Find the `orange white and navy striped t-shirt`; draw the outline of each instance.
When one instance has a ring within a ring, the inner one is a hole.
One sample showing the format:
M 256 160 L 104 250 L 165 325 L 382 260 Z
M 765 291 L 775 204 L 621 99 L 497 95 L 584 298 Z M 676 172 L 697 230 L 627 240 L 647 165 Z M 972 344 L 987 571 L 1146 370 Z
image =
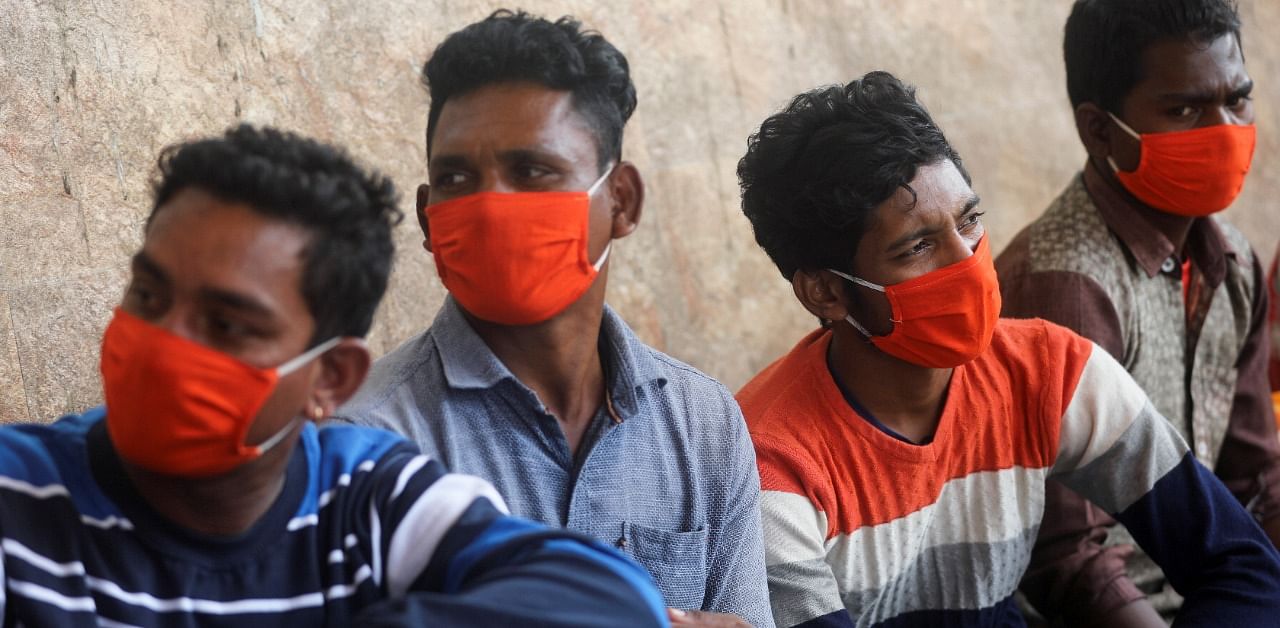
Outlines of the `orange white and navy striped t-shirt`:
M 819 329 L 754 378 L 738 394 L 756 448 L 761 477 L 766 554 L 772 608 L 778 626 L 1023 625 L 1012 596 L 1027 565 L 1041 519 L 1046 479 L 1053 475 L 1125 522 L 1153 556 L 1165 556 L 1191 595 L 1206 576 L 1224 579 L 1245 593 L 1229 602 L 1211 590 L 1189 601 L 1193 613 L 1223 613 L 1246 620 L 1276 611 L 1280 589 L 1280 557 L 1238 503 L 1189 453 L 1186 445 L 1119 364 L 1084 338 L 1044 321 L 1000 320 L 990 349 L 973 361 L 955 369 L 935 437 L 925 446 L 899 440 L 854 411 L 829 373 L 826 357 L 831 332 Z

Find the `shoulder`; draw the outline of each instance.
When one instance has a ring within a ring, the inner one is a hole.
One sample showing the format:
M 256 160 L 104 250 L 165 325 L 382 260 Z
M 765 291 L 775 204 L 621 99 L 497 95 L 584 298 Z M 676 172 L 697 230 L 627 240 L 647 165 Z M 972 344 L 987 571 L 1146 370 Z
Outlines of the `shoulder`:
M 1026 374 L 1056 372 L 1074 365 L 1081 367 L 1092 351 L 1093 343 L 1070 329 L 1044 319 L 1011 319 L 1003 318 L 998 321 L 989 350 L 979 360 L 993 361 Z
M 1061 395 L 1070 393 L 1093 353 L 1094 343 L 1062 326 L 1040 319 L 999 319 L 990 348 L 966 368 L 966 376 L 977 385 L 988 389 L 1005 390 L 999 394 L 1034 415 L 1045 412 L 1047 416 L 1056 416 Z
M 1243 285 L 1243 292 L 1250 296 L 1261 291 L 1261 286 L 1254 286 L 1262 279 L 1262 265 L 1246 236 L 1226 220 L 1216 215 L 1209 218 L 1221 234 L 1225 245 L 1234 254 L 1228 256 L 1228 261 L 1231 265 L 1231 273 L 1235 280 Z
M 382 429 L 333 423 L 329 423 L 319 428 L 309 425 L 303 431 L 302 446 L 306 448 L 312 469 L 321 491 L 348 483 L 360 473 L 380 474 L 382 470 L 400 460 L 407 460 L 419 454 L 418 449 L 399 435 Z
M 1023 230 L 1018 237 L 1025 248 L 1023 268 L 1024 273 L 1039 273 L 1057 271 L 1081 273 L 1101 279 L 1114 273 L 1110 270 L 1126 263 L 1123 251 L 1118 241 L 1108 228 L 1084 184 L 1082 176 L 1077 175 L 1067 187 L 1049 206 L 1045 212 Z
M 779 423 L 789 424 L 795 416 L 809 413 L 820 398 L 814 389 L 818 378 L 812 371 L 820 365 L 829 341 L 829 331 L 818 329 L 802 338 L 787 354 L 778 358 L 756 375 L 738 392 L 737 397 L 753 434 L 767 430 Z
M 722 405 L 730 404 L 736 406 L 729 391 L 722 383 L 698 369 L 657 349 L 642 344 L 643 359 L 649 360 L 656 370 L 666 382 L 666 387 L 669 393 L 678 397 L 682 400 L 694 404 L 712 402 Z
M 1228 247 L 1235 252 L 1238 263 L 1243 266 L 1252 266 L 1256 256 L 1248 239 L 1241 231 L 1225 219 L 1217 215 L 1209 217 L 1221 233 Z
M 357 424 L 367 425 L 400 431 L 398 423 L 404 420 L 403 414 L 408 408 L 401 407 L 406 399 L 412 400 L 416 398 L 421 380 L 442 379 L 437 349 L 430 327 L 400 345 L 374 362 L 366 379 L 355 396 L 340 408 L 339 415 Z
M 64 416 L 52 424 L 46 425 L 29 424 L 0 427 L 0 478 L 7 478 L 38 486 L 62 483 L 64 474 L 86 465 L 86 436 L 90 428 L 105 417 L 102 407 L 81 414 Z
M 615 368 L 629 371 L 625 376 L 640 390 L 654 391 L 654 399 L 661 407 L 660 412 L 671 415 L 666 419 L 689 421 L 690 429 L 696 431 L 714 431 L 722 428 L 726 422 L 741 422 L 741 413 L 731 394 L 722 383 L 698 369 L 643 342 L 615 312 L 607 308 L 602 329 L 613 349 L 613 363 Z

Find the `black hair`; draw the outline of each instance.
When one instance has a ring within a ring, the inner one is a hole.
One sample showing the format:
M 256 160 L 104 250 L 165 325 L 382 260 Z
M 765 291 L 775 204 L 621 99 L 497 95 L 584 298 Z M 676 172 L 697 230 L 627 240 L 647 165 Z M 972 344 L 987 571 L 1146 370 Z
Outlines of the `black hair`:
M 1168 40 L 1188 40 L 1198 43 L 1210 43 L 1222 36 L 1232 33 L 1243 50 L 1240 38 L 1241 22 L 1233 0 L 1076 0 L 1065 27 L 1063 45 L 1069 98 L 1073 108 L 1089 101 L 1118 116 L 1123 101 L 1133 87 L 1143 80 L 1142 54 L 1153 44 Z
M 568 15 L 553 22 L 521 11 L 498 10 L 486 18 L 450 35 L 438 46 L 422 69 L 422 78 L 430 93 L 426 148 L 430 154 L 435 128 L 442 110 L 449 99 L 489 85 L 507 82 L 532 82 L 554 90 L 571 92 L 575 109 L 588 123 L 596 135 L 598 164 L 601 171 L 621 154 L 623 127 L 635 109 L 637 98 L 625 56 L 597 32 L 581 30 L 581 24 Z
M 225 202 L 245 204 L 261 215 L 302 227 L 312 236 L 304 251 L 302 292 L 316 326 L 311 345 L 335 336 L 363 337 L 370 329 L 374 312 L 385 291 L 393 257 L 392 227 L 402 218 L 395 189 L 389 178 L 360 169 L 343 150 L 281 130 L 240 125 L 230 129 L 221 137 L 202 139 L 169 146 L 162 151 L 152 183 L 154 204 L 146 223 L 148 227 L 165 204 L 184 188 L 197 188 Z
M 843 86 L 833 85 L 798 94 L 785 109 L 768 118 L 748 140 L 748 150 L 737 166 L 744 213 L 752 225 L 756 240 L 788 280 L 799 270 L 835 269 L 847 270 L 855 249 L 872 222 L 875 209 L 900 189 L 916 194 L 909 184 L 920 167 L 947 159 L 954 163 L 966 182 L 971 181 L 959 157 L 924 107 L 915 99 L 915 90 L 887 72 L 876 71 Z

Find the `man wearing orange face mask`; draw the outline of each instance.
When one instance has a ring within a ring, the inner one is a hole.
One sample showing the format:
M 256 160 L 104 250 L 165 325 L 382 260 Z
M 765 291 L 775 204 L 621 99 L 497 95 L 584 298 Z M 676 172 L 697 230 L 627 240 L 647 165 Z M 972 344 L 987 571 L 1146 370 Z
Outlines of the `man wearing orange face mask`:
M 813 627 L 1024 627 L 1015 594 L 1043 519 L 1047 481 L 1066 483 L 1126 525 L 1187 596 L 1183 619 L 1191 626 L 1265 626 L 1280 614 L 1280 555 L 1234 496 L 1188 451 L 1188 446 L 1115 359 L 1088 340 L 1048 321 L 998 319 L 1001 299 L 979 203 L 961 159 L 910 88 L 885 72 L 803 93 L 760 126 L 738 166 L 743 208 L 757 238 L 805 308 L 823 324 L 749 382 L 738 394 L 758 453 L 771 604 L 777 625 Z
M 1231 205 L 1244 184 L 1256 143 L 1251 78 L 1244 65 L 1239 16 L 1230 0 L 1078 0 L 1065 27 L 1064 45 L 1068 91 L 1079 136 L 1088 155 L 1084 168 L 1040 218 L 1020 233 L 997 260 L 1006 317 L 1041 317 L 1066 326 L 1097 342 L 1125 366 L 1192 448 L 1264 526 L 1273 542 L 1280 541 L 1280 449 L 1267 385 L 1266 336 L 1267 295 L 1261 263 L 1242 234 L 1215 214 Z M 1132 540 L 1105 515 L 1068 490 L 1054 486 L 1033 565 L 1023 586 L 1029 600 L 1052 620 L 1072 625 L 1162 625 L 1145 596 L 1166 619 L 1175 613 L 1179 600 L 1152 561 L 1132 549 Z
M 670 608 L 673 623 L 770 626 L 758 506 L 758 479 L 751 445 L 738 406 L 723 386 L 689 366 L 644 345 L 604 300 L 609 269 L 618 259 L 615 242 L 636 230 L 645 196 L 640 170 L 622 158 L 622 131 L 637 102 L 626 59 L 610 42 L 567 17 L 554 22 L 526 14 L 501 11 L 446 38 L 423 68 L 432 98 L 426 134 L 429 182 L 418 189 L 418 208 L 425 244 L 450 295 L 429 328 L 377 362 L 366 387 L 340 414 L 358 423 L 389 428 L 406 435 L 452 470 L 478 475 L 496 484 L 516 514 L 585 533 L 619 548 L 648 568 Z
M 134 626 L 565 625 L 665 625 L 665 608 L 642 568 L 602 544 L 507 516 L 500 496 L 479 478 L 447 473 L 404 440 L 386 432 L 341 425 L 318 430 L 314 424 L 348 398 L 362 382 L 371 361 L 363 339 L 385 287 L 392 257 L 391 228 L 399 216 L 394 189 L 386 178 L 365 174 L 334 148 L 278 131 L 241 126 L 221 137 L 178 145 L 163 152 L 142 248 L 132 259 L 131 282 L 103 337 L 101 364 L 106 405 L 47 425 L 0 427 L 0 613 L 4 626 Z

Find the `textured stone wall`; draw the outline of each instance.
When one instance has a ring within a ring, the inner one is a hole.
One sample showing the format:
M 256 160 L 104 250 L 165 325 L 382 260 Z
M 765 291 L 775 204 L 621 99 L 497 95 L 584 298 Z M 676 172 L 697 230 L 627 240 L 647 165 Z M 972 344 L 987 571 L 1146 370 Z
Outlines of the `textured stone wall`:
M 148 180 L 158 149 L 177 140 L 216 133 L 239 120 L 274 124 L 345 145 L 363 162 L 391 174 L 404 191 L 403 209 L 412 211 L 410 190 L 425 177 L 423 139 L 427 98 L 416 77 L 420 64 L 443 36 L 501 5 L 473 0 L 249 0 L 183 3 L 154 0 L 0 0 L 0 421 L 43 421 L 99 401 L 96 344 L 124 285 L 126 260 L 139 244 L 142 219 L 149 207 Z M 737 387 L 813 325 L 755 243 L 738 208 L 734 168 L 750 131 L 796 92 L 883 67 L 913 82 L 971 166 L 997 250 L 1046 205 L 1082 162 L 1063 87 L 1060 34 L 1070 0 L 726 0 L 633 2 L 526 0 L 525 9 L 552 16 L 570 12 L 600 30 L 629 55 L 641 101 L 626 137 L 625 156 L 641 165 L 650 193 L 641 230 L 615 247 L 609 299 L 646 340 Z M 1280 217 L 1269 201 L 1280 195 L 1280 42 L 1265 35 L 1280 30 L 1280 2 L 1244 0 L 1248 64 L 1256 80 L 1261 144 L 1245 197 L 1228 213 L 1269 259 L 1280 233 Z M 400 252 L 390 291 L 369 341 L 379 354 L 427 325 L 444 295 L 412 219 L 397 232 Z

